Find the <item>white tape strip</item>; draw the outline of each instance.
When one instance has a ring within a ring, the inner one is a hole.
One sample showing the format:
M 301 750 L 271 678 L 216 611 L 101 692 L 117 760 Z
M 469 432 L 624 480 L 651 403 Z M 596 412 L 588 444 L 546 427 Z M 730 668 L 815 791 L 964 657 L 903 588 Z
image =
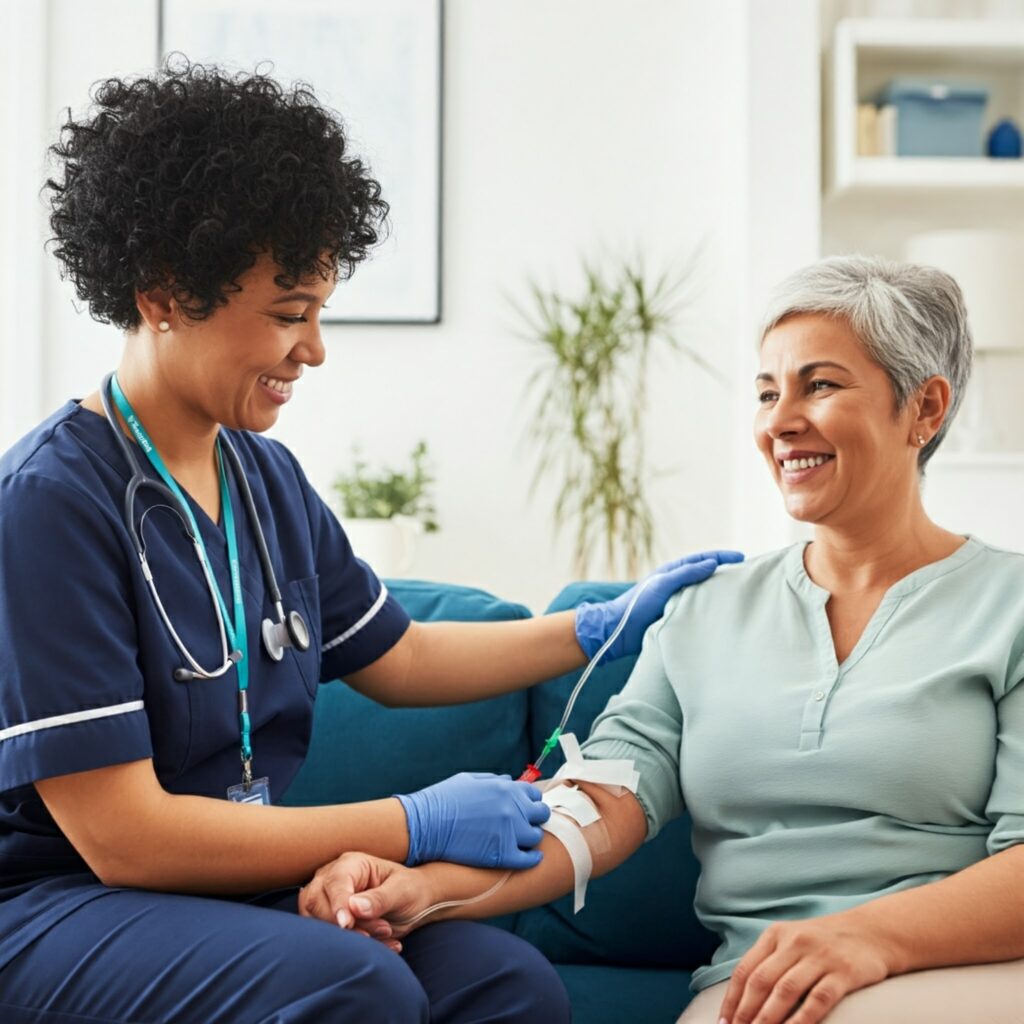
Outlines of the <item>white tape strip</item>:
M 576 787 L 562 783 L 544 792 L 543 801 L 554 810 L 558 810 L 575 820 L 582 828 L 599 821 L 601 816 L 594 804 Z
M 579 913 L 585 904 L 586 889 L 593 867 L 591 853 L 579 827 L 570 820 L 559 813 L 552 813 L 551 817 L 543 824 L 542 828 L 556 837 L 568 851 L 574 870 L 574 913 Z
M 624 789 L 636 794 L 639 781 L 639 774 L 634 768 L 634 763 L 632 759 L 612 760 L 585 760 L 575 736 L 570 733 L 560 735 L 560 743 L 566 759 L 565 763 L 553 777 L 553 780 L 566 779 L 590 782 L 606 786 L 617 796 L 621 796 Z

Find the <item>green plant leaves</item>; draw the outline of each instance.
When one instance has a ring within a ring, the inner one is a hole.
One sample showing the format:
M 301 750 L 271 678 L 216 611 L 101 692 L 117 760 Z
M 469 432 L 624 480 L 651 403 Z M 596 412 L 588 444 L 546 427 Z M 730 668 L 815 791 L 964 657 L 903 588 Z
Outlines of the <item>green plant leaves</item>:
M 385 468 L 375 473 L 370 472 L 368 463 L 361 457 L 357 448 L 353 449 L 353 471 L 348 474 L 339 474 L 331 485 L 341 502 L 343 516 L 349 518 L 390 518 L 395 515 L 407 515 L 420 520 L 426 533 L 439 530 L 431 490 L 434 480 L 427 467 L 427 442 L 420 440 L 411 452 L 411 471 L 405 472 Z
M 532 486 L 552 476 L 560 484 L 554 508 L 556 527 L 575 526 L 575 572 L 585 577 L 599 549 L 606 572 L 635 579 L 641 562 L 650 558 L 653 541 L 653 518 L 644 491 L 646 477 L 643 424 L 649 354 L 656 341 L 681 352 L 717 376 L 703 358 L 674 334 L 673 321 L 685 299 L 694 267 L 692 260 L 674 280 L 666 272 L 651 283 L 638 262 L 626 261 L 608 274 L 585 262 L 583 295 L 571 299 L 530 282 L 531 309 L 518 311 L 530 338 L 540 349 L 541 363 L 527 381 L 527 394 L 536 404 L 528 435 L 540 448 Z

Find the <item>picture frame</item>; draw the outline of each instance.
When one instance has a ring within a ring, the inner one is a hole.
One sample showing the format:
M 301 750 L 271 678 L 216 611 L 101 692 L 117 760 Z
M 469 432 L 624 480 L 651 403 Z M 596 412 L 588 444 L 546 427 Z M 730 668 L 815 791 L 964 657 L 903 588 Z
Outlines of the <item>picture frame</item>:
M 444 0 L 301 0 L 285 5 L 276 0 L 158 0 L 157 58 L 160 65 L 172 53 L 181 53 L 194 63 L 216 63 L 229 71 L 267 72 L 287 87 L 298 80 L 309 84 L 324 105 L 339 112 L 352 144 L 352 153 L 365 161 L 391 208 L 383 240 L 347 281 L 341 281 L 320 321 L 355 324 L 437 324 L 442 319 L 442 168 L 444 32 Z

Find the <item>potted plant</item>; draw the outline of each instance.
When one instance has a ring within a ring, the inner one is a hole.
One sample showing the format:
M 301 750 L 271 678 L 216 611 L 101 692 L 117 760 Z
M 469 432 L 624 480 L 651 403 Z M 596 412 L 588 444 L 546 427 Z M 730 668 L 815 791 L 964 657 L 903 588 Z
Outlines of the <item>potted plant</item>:
M 542 361 L 527 383 L 528 396 L 535 396 L 535 411 L 527 431 L 540 448 L 534 481 L 553 476 L 559 486 L 553 513 L 556 527 L 575 526 L 574 571 L 580 579 L 590 574 L 596 554 L 602 555 L 598 568 L 613 578 L 634 579 L 651 556 L 654 525 L 645 492 L 649 474 L 645 463 L 644 426 L 649 358 L 656 344 L 681 352 L 715 377 L 716 370 L 678 336 L 672 326 L 688 296 L 695 260 L 691 260 L 674 280 L 665 274 L 651 282 L 637 261 L 627 260 L 609 273 L 584 265 L 584 289 L 579 297 L 567 297 L 530 283 L 532 311 L 518 313 L 528 327 L 527 337 L 539 347 Z
M 419 535 L 424 532 L 435 532 L 438 528 L 431 490 L 435 481 L 427 466 L 427 442 L 420 440 L 411 452 L 411 465 L 407 471 L 384 468 L 372 472 L 357 448 L 353 448 L 353 467 L 351 472 L 339 474 L 332 483 L 332 489 L 338 501 L 342 521 L 354 551 L 381 576 L 401 576 L 410 571 Z

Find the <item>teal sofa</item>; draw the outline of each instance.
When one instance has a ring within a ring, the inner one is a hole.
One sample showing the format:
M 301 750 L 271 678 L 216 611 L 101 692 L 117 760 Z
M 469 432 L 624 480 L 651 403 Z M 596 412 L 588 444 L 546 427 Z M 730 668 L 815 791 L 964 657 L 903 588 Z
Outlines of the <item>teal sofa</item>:
M 717 940 L 694 918 L 693 903 L 698 867 L 691 850 L 689 821 L 685 818 L 673 822 L 615 871 L 590 883 L 585 909 L 574 916 L 569 898 L 492 921 L 536 945 L 555 966 L 571 995 L 575 1024 L 666 1024 L 674 1022 L 690 999 L 689 980 L 693 969 L 709 960 Z M 560 718 L 578 674 L 574 672 L 519 693 L 454 707 L 421 709 L 385 709 L 337 682 L 322 687 L 317 701 L 312 744 L 306 763 L 284 797 L 284 803 L 304 806 L 369 800 L 418 789 L 465 769 L 517 775 L 536 756 Z M 415 620 L 495 621 L 530 617 L 530 610 L 476 589 L 421 581 L 389 580 L 387 587 Z M 610 695 L 622 689 L 634 661 L 626 657 L 596 669 L 579 699 L 568 728 L 583 739 Z M 575 583 L 564 589 L 547 611 L 570 609 L 583 600 L 603 600 L 622 592 L 622 584 Z M 562 761 L 554 754 L 544 763 L 545 777 L 550 777 Z

